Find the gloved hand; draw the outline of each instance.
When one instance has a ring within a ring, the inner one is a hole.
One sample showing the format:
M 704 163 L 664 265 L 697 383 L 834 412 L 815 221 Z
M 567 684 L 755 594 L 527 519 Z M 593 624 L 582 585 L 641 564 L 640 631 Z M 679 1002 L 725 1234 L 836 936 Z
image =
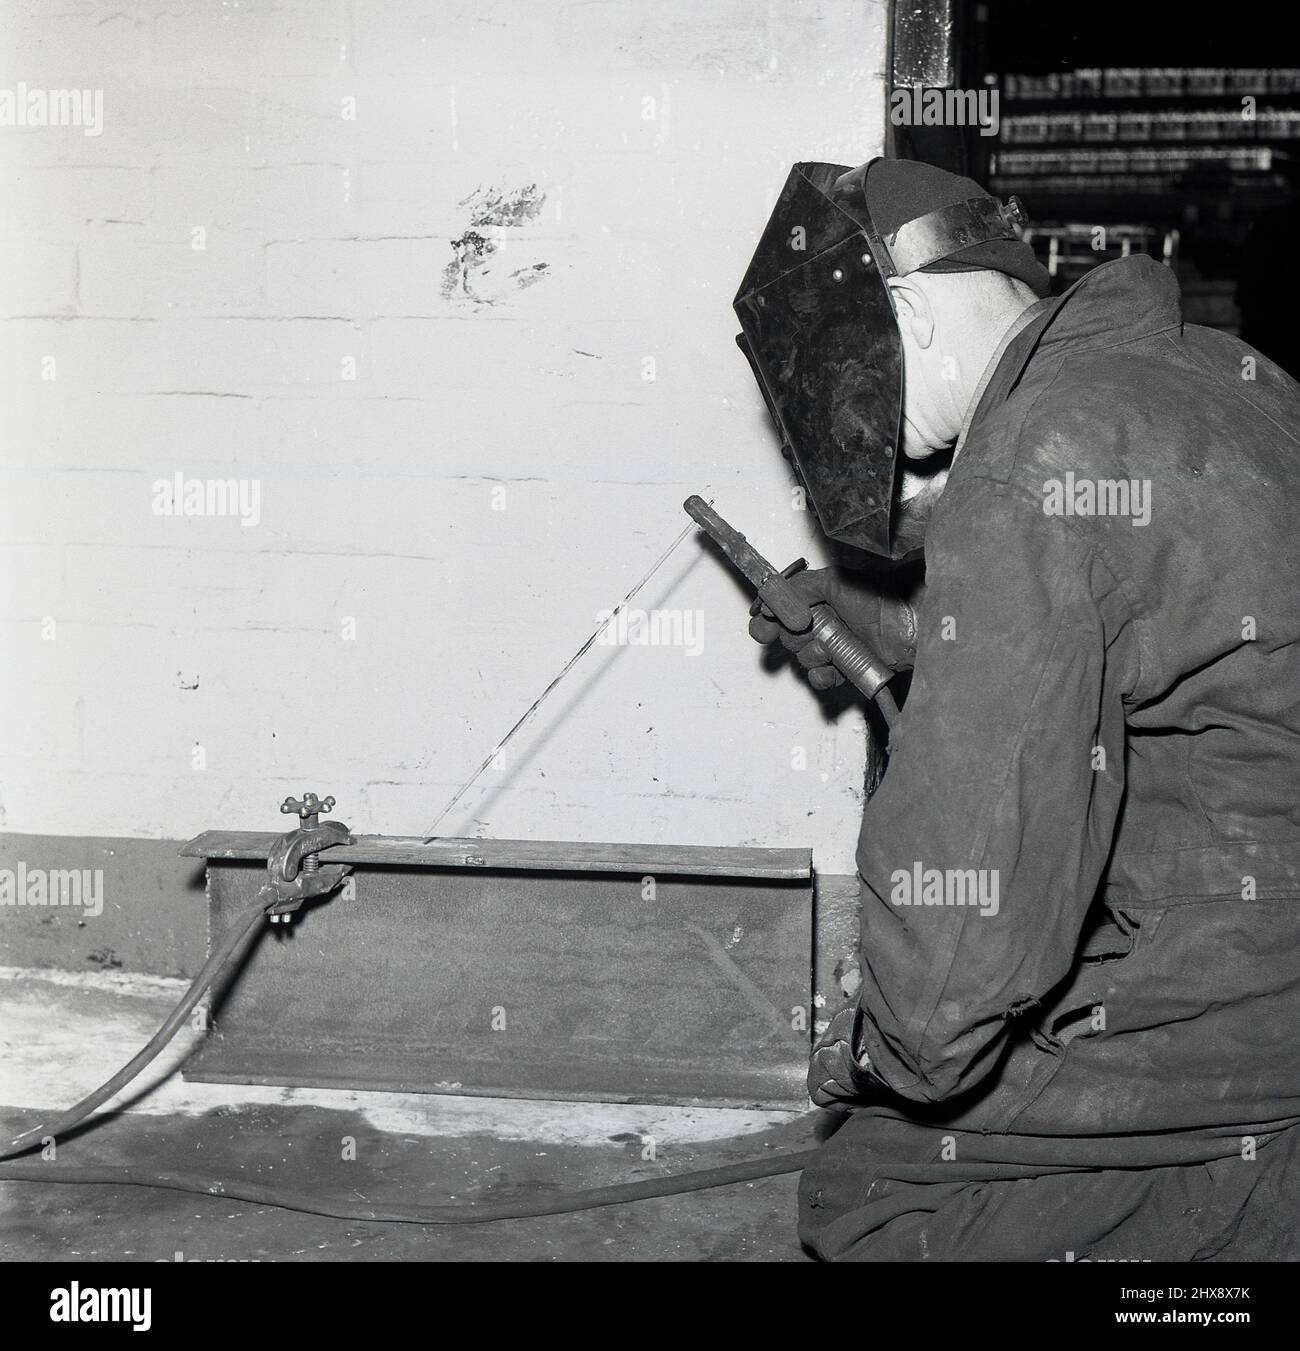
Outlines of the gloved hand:
M 880 1081 L 871 1074 L 868 1059 L 857 1051 L 860 1025 L 863 1015 L 860 1006 L 854 1003 L 835 1014 L 813 1050 L 807 1081 L 809 1097 L 817 1107 L 832 1108 L 845 1106 L 880 1087 Z
M 787 580 L 809 604 L 828 602 L 848 627 L 867 644 L 892 670 L 909 669 L 915 657 L 916 629 L 914 605 L 892 596 L 871 585 L 865 578 L 837 567 L 800 572 Z M 812 640 L 809 633 L 795 634 L 784 628 L 765 607 L 750 622 L 749 633 L 757 641 L 765 644 L 778 640 L 795 655 L 815 689 L 827 690 L 841 683 L 844 678 L 830 662 L 821 644 Z

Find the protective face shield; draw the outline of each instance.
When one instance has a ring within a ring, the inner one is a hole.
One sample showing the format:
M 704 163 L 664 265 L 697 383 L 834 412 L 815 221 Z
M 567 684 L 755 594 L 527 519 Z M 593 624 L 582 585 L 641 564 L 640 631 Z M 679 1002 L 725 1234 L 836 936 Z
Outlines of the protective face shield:
M 1019 203 L 1006 208 L 987 195 L 937 210 L 901 226 L 887 241 L 878 235 L 868 209 L 864 181 L 873 161 L 856 169 L 821 163 L 798 163 L 790 173 L 733 305 L 743 330 L 736 340 L 747 356 L 792 464 L 828 537 L 888 558 L 902 558 L 920 547 L 919 532 L 901 528 L 896 479 L 903 387 L 902 346 L 887 279 L 922 267 L 985 240 L 1016 237 Z

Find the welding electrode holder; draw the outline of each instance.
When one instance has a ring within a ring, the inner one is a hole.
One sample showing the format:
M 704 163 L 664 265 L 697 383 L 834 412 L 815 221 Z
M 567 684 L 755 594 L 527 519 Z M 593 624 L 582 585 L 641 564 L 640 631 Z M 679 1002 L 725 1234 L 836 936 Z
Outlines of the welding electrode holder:
M 821 645 L 831 663 L 859 691 L 875 701 L 889 724 L 897 714 L 897 706 L 886 684 L 895 674 L 826 602 L 809 605 L 790 584 L 789 577 L 803 565 L 803 559 L 780 572 L 750 545 L 745 536 L 728 524 L 699 495 L 691 495 L 683 505 L 687 513 L 716 544 L 731 563 L 757 590 L 757 598 L 783 627 L 793 633 L 806 633 Z
M 860 638 L 852 632 L 829 604 L 821 603 L 811 607 L 812 621 L 811 631 L 813 639 L 820 644 L 831 662 L 852 685 L 869 698 L 875 699 L 895 673 L 882 662 Z

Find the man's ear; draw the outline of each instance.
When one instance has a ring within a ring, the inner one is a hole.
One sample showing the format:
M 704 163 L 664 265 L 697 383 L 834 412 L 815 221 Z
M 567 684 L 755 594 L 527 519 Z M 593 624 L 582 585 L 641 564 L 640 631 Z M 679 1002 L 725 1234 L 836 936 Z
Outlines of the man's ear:
M 930 300 L 923 289 L 909 277 L 895 277 L 887 279 L 901 331 L 909 335 L 922 350 L 928 348 L 934 339 L 935 319 Z

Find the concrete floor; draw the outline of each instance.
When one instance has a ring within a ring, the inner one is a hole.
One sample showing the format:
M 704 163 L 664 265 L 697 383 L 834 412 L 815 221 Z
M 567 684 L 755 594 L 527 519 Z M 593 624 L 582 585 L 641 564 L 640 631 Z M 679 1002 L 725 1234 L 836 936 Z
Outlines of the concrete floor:
M 100 1110 L 116 1115 L 58 1145 L 58 1162 L 197 1170 L 214 1180 L 239 1177 L 367 1200 L 373 1204 L 532 1195 L 645 1178 L 809 1145 L 814 1118 L 802 1114 L 548 1102 L 186 1083 L 177 1069 L 199 1035 L 187 1032 L 125 1094 Z M 573 1215 L 448 1228 L 341 1221 L 196 1195 L 132 1187 L 0 1183 L 0 1260 L 283 1260 L 804 1260 L 794 1233 L 796 1176 L 790 1175 L 683 1196 L 616 1206 Z M 186 988 L 184 981 L 119 973 L 75 973 L 0 967 L 0 1126 L 6 1139 L 80 1098 L 140 1048 Z

